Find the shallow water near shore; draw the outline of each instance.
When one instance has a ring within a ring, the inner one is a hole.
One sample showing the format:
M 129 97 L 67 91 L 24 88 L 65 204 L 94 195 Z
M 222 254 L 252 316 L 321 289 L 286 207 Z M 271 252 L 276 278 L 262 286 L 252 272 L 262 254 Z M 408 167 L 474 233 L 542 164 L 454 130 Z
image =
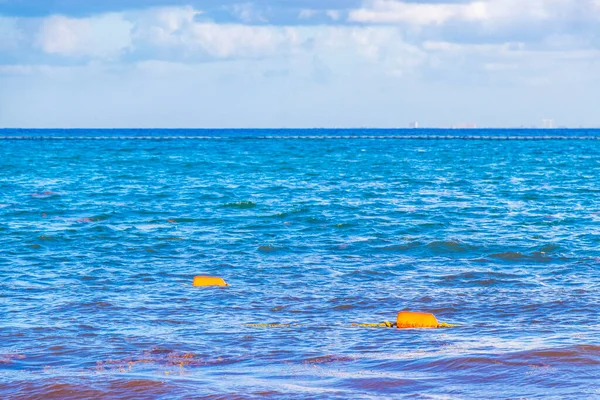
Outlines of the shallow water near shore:
M 389 140 L 242 140 L 207 141 L 0 141 L 0 398 L 298 398 L 376 398 L 386 395 L 420 398 L 600 398 L 600 143 L 595 141 L 544 141 L 520 142 Z M 433 312 L 440 321 L 461 325 L 452 329 L 414 330 L 351 327 L 350 323 L 374 323 L 392 319 L 402 310 Z M 224 288 L 192 288 L 194 275 L 221 275 L 231 286 Z M 274 329 L 243 325 L 263 323 L 292 324 Z

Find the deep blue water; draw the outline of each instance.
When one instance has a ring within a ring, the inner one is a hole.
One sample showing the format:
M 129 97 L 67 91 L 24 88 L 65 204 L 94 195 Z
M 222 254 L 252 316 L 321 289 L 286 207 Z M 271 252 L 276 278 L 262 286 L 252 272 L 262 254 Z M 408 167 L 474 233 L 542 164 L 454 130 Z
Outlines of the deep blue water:
M 454 136 L 481 135 L 494 137 L 515 136 L 519 137 L 528 136 L 548 136 L 546 135 L 573 137 L 591 137 L 600 138 L 600 129 L 490 129 L 446 129 L 430 128 L 408 129 L 388 129 L 368 128 L 358 129 L 354 128 L 324 129 L 320 128 L 312 129 L 55 129 L 0 129 L 0 138 L 5 137 L 11 138 L 16 136 L 29 137 L 129 137 L 143 136 L 166 137 L 180 136 L 199 137 L 254 138 L 264 136 L 284 135 L 293 136 L 332 136 L 341 135 L 355 137 L 375 135 L 380 136 L 404 136 L 419 135 L 436 137 L 450 135 Z
M 510 398 L 600 398 L 600 141 L 552 141 L 298 140 L 247 140 L 211 141 L 0 141 L 0 398 L 241 398 L 339 399 L 392 397 L 469 399 Z M 398 310 L 433 312 L 442 321 L 462 325 L 456 328 L 421 330 L 352 327 L 350 323 L 394 320 Z M 192 288 L 194 275 L 221 275 L 231 285 L 226 288 Z M 255 323 L 299 324 L 280 328 L 256 328 L 243 325 Z

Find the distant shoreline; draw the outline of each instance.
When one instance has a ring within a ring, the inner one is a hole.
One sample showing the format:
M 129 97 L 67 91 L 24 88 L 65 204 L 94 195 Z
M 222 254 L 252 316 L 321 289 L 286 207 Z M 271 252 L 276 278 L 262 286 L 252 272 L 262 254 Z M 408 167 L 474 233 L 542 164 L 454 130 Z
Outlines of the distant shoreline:
M 492 128 L 480 127 L 471 128 L 453 127 L 431 127 L 405 128 L 401 127 L 395 128 L 361 127 L 339 128 L 321 128 L 317 127 L 309 128 L 95 128 L 91 127 L 77 128 L 38 128 L 0 127 L 0 132 L 4 133 L 9 132 L 64 132 L 97 131 L 101 132 L 152 131 L 181 131 L 188 132 L 192 131 L 203 132 L 258 132 L 291 131 L 295 132 L 306 131 L 314 132 L 317 131 L 324 132 L 328 131 L 343 132 L 357 132 L 361 131 L 376 132 L 417 132 L 440 131 L 444 132 L 449 131 L 467 131 L 471 132 L 478 131 L 503 132 L 509 131 L 538 132 L 588 131 L 593 131 L 600 132 L 600 127 L 581 127 L 577 128 L 567 127 L 548 128 L 536 127 Z
M 409 128 L 403 129 L 381 128 L 353 128 L 337 129 L 317 128 L 303 129 L 297 128 L 287 129 L 210 129 L 206 128 L 198 129 L 148 129 L 96 129 L 92 128 L 62 129 L 36 129 L 2 128 L 0 132 L 0 140 L 160 140 L 229 140 L 233 139 L 260 140 L 292 140 L 296 139 L 359 140 L 395 139 L 400 140 L 600 140 L 600 129 L 591 128 L 565 129 L 556 128 L 548 129 L 518 128 L 519 129 L 497 128 L 490 129 L 482 128 L 467 129 L 461 128 Z

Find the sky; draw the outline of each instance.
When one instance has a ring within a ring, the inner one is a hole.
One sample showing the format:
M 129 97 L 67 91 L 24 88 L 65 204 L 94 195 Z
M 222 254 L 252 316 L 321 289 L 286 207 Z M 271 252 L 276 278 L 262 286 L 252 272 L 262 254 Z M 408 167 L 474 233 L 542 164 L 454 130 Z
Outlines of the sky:
M 543 119 L 553 119 L 556 126 L 600 128 L 600 0 L 253 0 L 0 0 L 0 127 L 45 128 L 219 128 L 406 127 L 415 120 L 423 127 L 447 127 L 475 124 L 479 127 L 540 127 Z

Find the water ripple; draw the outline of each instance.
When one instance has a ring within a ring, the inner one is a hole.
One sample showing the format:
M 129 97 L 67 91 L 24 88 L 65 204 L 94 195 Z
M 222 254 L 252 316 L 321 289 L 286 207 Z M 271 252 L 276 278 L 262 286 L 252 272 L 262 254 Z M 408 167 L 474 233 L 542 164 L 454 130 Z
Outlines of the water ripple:
M 594 398 L 600 395 L 599 323 L 600 257 L 600 142 L 500 142 L 331 140 L 247 141 L 1 141 L 0 146 L 0 317 L 0 398 L 241 398 L 376 398 L 383 395 L 428 398 Z M 426 330 L 371 329 L 350 326 L 354 322 L 393 321 L 399 310 L 433 311 L 440 321 L 461 325 L 452 329 Z M 190 286 L 194 275 L 219 275 L 232 285 L 226 288 L 199 288 Z M 244 324 L 281 324 L 279 328 L 256 328 Z

